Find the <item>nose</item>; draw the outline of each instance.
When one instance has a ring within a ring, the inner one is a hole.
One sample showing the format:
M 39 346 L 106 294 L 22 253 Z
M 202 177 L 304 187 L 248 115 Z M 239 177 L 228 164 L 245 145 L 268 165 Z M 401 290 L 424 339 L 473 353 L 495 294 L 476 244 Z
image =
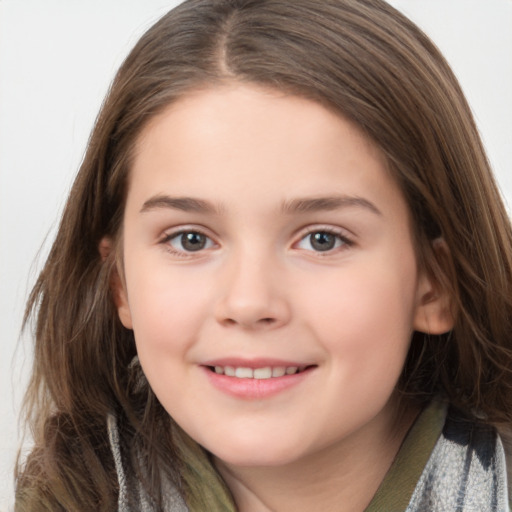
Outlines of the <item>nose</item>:
M 216 320 L 224 326 L 237 326 L 249 330 L 273 329 L 284 325 L 289 322 L 291 312 L 288 298 L 290 290 L 287 290 L 279 268 L 271 259 L 254 255 L 244 257 L 242 254 L 235 260 L 227 261 L 225 270 L 219 284 L 221 292 L 216 311 Z

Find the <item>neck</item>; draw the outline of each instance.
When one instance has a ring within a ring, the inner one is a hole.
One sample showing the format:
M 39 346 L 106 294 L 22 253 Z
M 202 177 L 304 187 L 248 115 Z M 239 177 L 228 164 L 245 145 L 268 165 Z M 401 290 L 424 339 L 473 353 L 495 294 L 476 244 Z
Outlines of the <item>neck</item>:
M 370 502 L 392 463 L 408 431 L 419 411 L 415 408 L 410 407 L 396 421 L 396 416 L 385 423 L 379 422 L 368 424 L 365 428 L 333 445 L 286 465 L 273 467 L 242 467 L 230 465 L 217 459 L 215 463 L 232 493 L 239 512 L 273 512 L 321 510 L 327 512 L 363 512 Z

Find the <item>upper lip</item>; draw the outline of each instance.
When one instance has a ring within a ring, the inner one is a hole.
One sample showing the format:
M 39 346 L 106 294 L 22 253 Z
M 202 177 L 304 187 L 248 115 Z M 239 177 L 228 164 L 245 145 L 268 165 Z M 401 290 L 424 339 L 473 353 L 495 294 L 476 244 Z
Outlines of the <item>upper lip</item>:
M 214 366 L 224 367 L 228 366 L 237 368 L 237 367 L 254 369 L 268 367 L 300 367 L 313 366 L 315 363 L 268 358 L 262 358 L 250 359 L 226 357 L 227 358 L 211 359 L 200 364 L 203 366 L 207 366 L 216 367 Z

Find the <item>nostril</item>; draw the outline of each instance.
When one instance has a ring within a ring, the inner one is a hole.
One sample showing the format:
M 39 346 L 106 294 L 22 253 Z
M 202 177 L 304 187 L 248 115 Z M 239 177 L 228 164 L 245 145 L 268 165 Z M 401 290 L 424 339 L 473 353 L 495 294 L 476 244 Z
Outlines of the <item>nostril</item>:
M 253 327 L 265 325 L 271 325 L 276 322 L 276 318 L 270 317 L 265 317 L 259 319 L 254 322 L 246 323 L 241 320 L 237 320 L 233 318 L 225 318 L 223 321 L 224 325 L 229 326 L 239 325 L 248 327 L 252 326 Z

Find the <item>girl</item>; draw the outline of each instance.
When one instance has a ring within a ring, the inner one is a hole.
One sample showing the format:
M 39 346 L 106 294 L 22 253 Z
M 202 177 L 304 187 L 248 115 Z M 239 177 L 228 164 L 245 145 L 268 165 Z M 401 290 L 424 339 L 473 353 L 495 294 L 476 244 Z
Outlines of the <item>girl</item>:
M 499 511 L 508 510 L 504 444 L 512 419 L 511 329 L 512 232 L 469 110 L 454 76 L 438 51 L 418 28 L 381 0 L 187 0 L 144 34 L 119 71 L 97 121 L 48 261 L 31 295 L 26 314 L 37 316 L 34 372 L 26 398 L 36 446 L 17 474 L 17 510 L 299 511 L 304 510 L 389 511 Z

